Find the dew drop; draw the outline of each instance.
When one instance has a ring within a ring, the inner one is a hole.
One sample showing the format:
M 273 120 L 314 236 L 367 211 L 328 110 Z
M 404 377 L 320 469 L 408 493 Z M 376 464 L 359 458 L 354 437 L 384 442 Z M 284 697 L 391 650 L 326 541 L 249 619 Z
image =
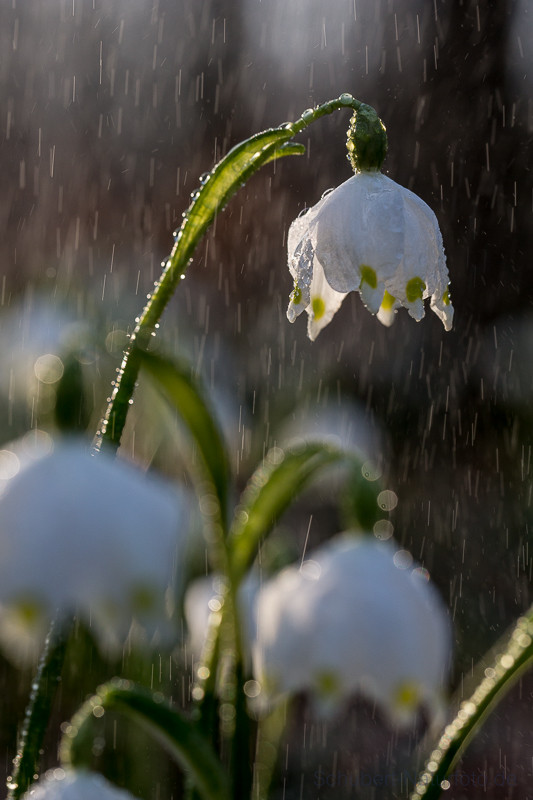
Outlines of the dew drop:
M 339 97 L 339 102 L 344 105 L 351 105 L 354 100 L 353 96 L 351 94 L 347 93 L 342 93 Z

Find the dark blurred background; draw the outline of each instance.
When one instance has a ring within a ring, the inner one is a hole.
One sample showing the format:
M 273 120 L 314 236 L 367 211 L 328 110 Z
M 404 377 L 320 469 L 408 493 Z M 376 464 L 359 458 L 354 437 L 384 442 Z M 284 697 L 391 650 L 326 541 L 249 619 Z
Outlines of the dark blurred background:
M 307 340 L 302 317 L 291 327 L 284 316 L 292 284 L 285 264 L 287 227 L 301 209 L 351 175 L 343 147 L 349 114 L 342 111 L 318 122 L 302 136 L 308 154 L 265 168 L 233 199 L 202 246 L 160 329 L 166 351 L 186 352 L 239 422 L 232 445 L 237 480 L 243 482 L 266 447 L 279 443 L 283 425 L 340 398 L 358 406 L 362 428 L 373 428 L 380 445 L 370 455 L 384 466 L 386 482 L 400 500 L 391 516 L 396 538 L 428 568 L 453 616 L 457 642 L 453 688 L 461 690 L 475 663 L 530 603 L 533 400 L 532 145 L 533 7 L 530 2 L 454 0 L 210 0 L 5 0 L 0 5 L 0 280 L 0 435 L 5 442 L 48 422 L 47 382 L 33 364 L 40 355 L 75 351 L 85 371 L 95 429 L 128 331 L 157 275 L 198 180 L 231 146 L 261 129 L 295 118 L 306 108 L 347 91 L 375 107 L 388 128 L 389 152 L 383 171 L 421 196 L 436 212 L 444 237 L 456 317 L 450 334 L 431 313 L 418 325 L 403 311 L 389 330 L 368 314 L 357 296 L 350 296 L 314 345 Z M 525 797 L 531 776 L 533 682 L 525 677 L 466 755 L 463 769 L 516 775 L 516 786 L 488 778 L 486 791 L 473 783 L 450 789 L 449 797 Z M 144 463 L 168 461 L 164 438 L 140 399 L 123 448 Z M 5 684 L 19 688 L 5 700 L 1 737 L 7 775 L 30 677 L 5 664 Z M 304 542 L 311 508 L 310 547 L 335 532 L 336 516 L 316 508 L 316 495 L 294 521 L 294 540 Z M 355 770 L 361 728 L 350 726 L 338 747 Z M 386 764 L 392 738 L 382 735 L 374 745 Z M 86 673 L 72 705 L 93 688 Z M 334 788 L 315 789 L 309 776 L 308 791 L 327 798 Z

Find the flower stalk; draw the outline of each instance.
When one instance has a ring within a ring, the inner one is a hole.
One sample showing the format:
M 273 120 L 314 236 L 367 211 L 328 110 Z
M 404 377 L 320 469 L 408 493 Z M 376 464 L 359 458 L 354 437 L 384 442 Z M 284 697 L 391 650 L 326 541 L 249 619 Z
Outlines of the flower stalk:
M 54 622 L 50 629 L 33 684 L 17 754 L 13 762 L 14 769 L 7 782 L 8 800 L 18 800 L 27 790 L 34 780 L 34 776 L 39 770 L 40 751 L 49 720 L 56 687 L 60 680 L 65 657 L 70 626 L 59 626 L 58 622 Z

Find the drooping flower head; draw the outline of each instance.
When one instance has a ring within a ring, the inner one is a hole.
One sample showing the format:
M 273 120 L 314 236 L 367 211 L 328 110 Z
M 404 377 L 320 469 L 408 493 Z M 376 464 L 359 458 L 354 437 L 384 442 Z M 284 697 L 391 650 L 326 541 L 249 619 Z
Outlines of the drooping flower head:
M 442 321 L 446 330 L 451 330 L 453 316 L 448 287 L 449 279 L 441 234 L 434 213 L 417 195 L 397 184 L 379 171 L 386 151 L 386 138 L 383 125 L 372 109 L 364 105 L 354 115 L 348 137 L 349 158 L 356 173 L 352 177 L 322 198 L 319 202 L 291 224 L 288 235 L 289 269 L 295 283 L 286 315 L 292 323 L 304 309 L 308 315 L 308 334 L 312 341 L 331 320 L 349 291 L 358 291 L 366 307 L 385 325 L 392 324 L 396 309 L 403 305 L 415 320 L 420 321 L 424 315 L 424 300 L 429 297 L 431 308 Z
M 87 623 L 105 649 L 122 647 L 133 624 L 147 636 L 174 634 L 168 615 L 169 588 L 173 582 L 178 552 L 184 543 L 183 524 L 187 517 L 183 498 L 160 479 L 144 474 L 120 459 L 114 460 L 104 452 L 92 457 L 83 442 L 74 440 L 56 443 L 50 451 L 46 448 L 32 452 L 32 457 L 24 456 L 17 444 L 1 452 L 6 480 L 0 481 L 0 641 L 10 655 L 19 660 L 36 657 L 52 618 L 77 615 Z

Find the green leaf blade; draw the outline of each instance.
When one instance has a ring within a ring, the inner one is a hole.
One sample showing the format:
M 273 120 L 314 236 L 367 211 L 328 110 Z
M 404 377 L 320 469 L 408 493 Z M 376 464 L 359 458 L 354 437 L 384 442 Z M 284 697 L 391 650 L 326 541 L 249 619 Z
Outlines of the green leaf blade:
M 170 262 L 186 263 L 201 236 L 217 213 L 222 210 L 232 196 L 249 178 L 265 164 L 277 158 L 292 155 L 301 155 L 306 149 L 301 145 L 289 143 L 289 139 L 295 134 L 292 126 L 283 126 L 261 132 L 232 148 L 208 175 L 195 195 L 176 238 L 176 244 L 170 256 Z
M 533 605 L 524 616 L 518 619 L 502 652 L 497 655 L 492 667 L 483 670 L 484 676 L 472 695 L 461 703 L 460 709 L 452 722 L 447 725 L 420 777 L 409 800 L 435 800 L 440 797 L 445 786 L 445 780 L 451 773 L 466 748 L 479 731 L 491 711 L 503 698 L 525 671 L 533 665 Z
M 290 504 L 296 494 L 303 490 L 316 475 L 328 466 L 345 461 L 349 456 L 346 452 L 322 443 L 307 443 L 286 453 L 280 458 L 267 454 L 264 465 L 257 469 L 249 482 L 235 516 L 230 533 L 229 545 L 235 578 L 241 579 L 251 564 L 256 554 L 261 539 L 269 533 L 275 522 Z M 279 454 L 277 447 L 274 454 Z
M 221 520 L 225 522 L 227 513 L 230 469 L 228 456 L 221 432 L 197 381 L 192 377 L 190 365 L 184 362 L 171 361 L 158 355 L 141 352 L 141 365 L 152 379 L 170 405 L 179 413 L 199 451 L 206 474 L 215 491 L 220 508 Z
M 190 775 L 199 793 L 204 800 L 230 800 L 229 780 L 211 746 L 192 722 L 188 720 L 158 694 L 154 694 L 127 681 L 115 680 L 101 687 L 96 695 L 88 700 L 73 718 L 69 733 L 65 734 L 61 747 L 61 756 L 63 764 L 74 767 L 86 767 L 92 748 L 90 730 L 94 719 L 93 710 L 98 707 L 120 711 L 136 721 L 157 739 L 181 768 Z

